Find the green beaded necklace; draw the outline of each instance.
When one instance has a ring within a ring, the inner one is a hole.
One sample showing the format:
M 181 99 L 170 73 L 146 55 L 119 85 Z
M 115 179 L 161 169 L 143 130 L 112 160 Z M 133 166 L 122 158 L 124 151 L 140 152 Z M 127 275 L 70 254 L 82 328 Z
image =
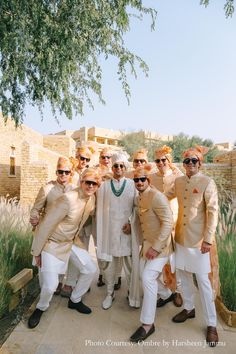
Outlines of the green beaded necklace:
M 126 185 L 127 180 L 125 179 L 123 183 L 122 184 L 121 188 L 117 190 L 115 189 L 114 185 L 113 180 L 110 181 L 111 187 L 111 189 L 113 193 L 116 197 L 119 197 L 123 192 Z

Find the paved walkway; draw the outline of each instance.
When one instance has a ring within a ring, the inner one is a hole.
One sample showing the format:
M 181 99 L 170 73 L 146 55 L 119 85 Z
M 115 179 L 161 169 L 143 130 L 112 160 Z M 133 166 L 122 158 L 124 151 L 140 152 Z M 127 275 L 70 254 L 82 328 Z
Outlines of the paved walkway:
M 156 322 L 156 332 L 143 343 L 137 344 L 130 344 L 129 338 L 139 325 L 140 310 L 129 308 L 126 298 L 125 282 L 122 277 L 122 288 L 116 292 L 116 297 L 112 307 L 106 311 L 101 308 L 101 303 L 105 295 L 105 287 L 97 288 L 95 278 L 90 291 L 84 299 L 85 304 L 91 307 L 93 312 L 89 315 L 84 315 L 67 308 L 67 299 L 55 295 L 48 311 L 42 316 L 40 324 L 33 330 L 27 329 L 27 320 L 36 305 L 33 305 L 26 317 L 20 322 L 0 350 L 0 354 L 89 354 L 124 353 L 162 353 L 188 354 L 197 353 L 223 353 L 232 354 L 236 352 L 236 329 L 225 326 L 219 318 L 218 328 L 220 343 L 216 348 L 209 348 L 205 343 L 205 328 L 202 316 L 198 296 L 196 307 L 196 318 L 188 320 L 181 324 L 172 323 L 171 318 L 180 310 L 169 302 L 165 307 L 157 309 Z

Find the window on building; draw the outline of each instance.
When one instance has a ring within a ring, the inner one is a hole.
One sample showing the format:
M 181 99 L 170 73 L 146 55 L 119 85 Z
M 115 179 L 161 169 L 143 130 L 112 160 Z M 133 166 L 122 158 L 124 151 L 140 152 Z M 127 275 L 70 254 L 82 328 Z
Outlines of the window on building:
M 9 175 L 11 176 L 15 176 L 16 174 L 16 168 L 15 157 L 16 159 L 15 154 L 15 147 L 13 146 L 11 147 L 10 160 L 10 164 Z

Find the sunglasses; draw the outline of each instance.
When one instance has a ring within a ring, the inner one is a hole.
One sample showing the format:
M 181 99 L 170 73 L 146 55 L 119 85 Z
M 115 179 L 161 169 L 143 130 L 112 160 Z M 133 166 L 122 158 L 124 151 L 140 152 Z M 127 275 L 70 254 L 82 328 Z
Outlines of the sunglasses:
M 64 175 L 69 175 L 71 172 L 72 171 L 64 170 L 57 170 L 57 173 L 61 175 L 66 174 Z
M 81 156 L 79 157 L 81 161 L 85 161 L 85 159 L 87 163 L 88 162 L 90 161 L 90 158 L 86 158 L 86 157 Z
M 158 163 L 162 162 L 165 163 L 167 159 L 165 158 L 161 158 L 163 159 L 156 159 L 155 162 Z
M 99 156 L 103 159 L 107 159 L 105 158 L 109 159 L 112 157 L 110 156 Z
M 84 181 L 85 184 L 89 186 L 91 186 L 92 184 L 93 187 L 98 185 L 96 182 L 88 180 Z
M 135 163 L 139 163 L 140 162 L 142 164 L 146 162 L 144 159 L 134 159 L 133 162 Z
M 114 164 L 113 167 L 115 168 L 119 168 L 120 166 L 121 169 L 125 167 L 124 166 L 123 164 Z
M 184 159 L 183 163 L 188 165 L 191 161 L 194 165 L 199 161 L 197 158 L 187 158 L 185 159 Z
M 133 181 L 136 183 L 140 182 L 138 181 L 145 182 L 147 179 L 147 177 L 139 177 L 141 178 L 136 177 L 138 178 L 133 178 Z

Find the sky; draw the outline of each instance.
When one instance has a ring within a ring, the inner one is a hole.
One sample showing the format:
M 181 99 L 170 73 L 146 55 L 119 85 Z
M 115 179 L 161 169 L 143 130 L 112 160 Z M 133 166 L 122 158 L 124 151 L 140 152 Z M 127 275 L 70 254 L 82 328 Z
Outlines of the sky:
M 226 19 L 223 7 L 226 0 L 210 0 L 209 7 L 200 6 L 200 0 L 143 0 L 144 5 L 153 7 L 158 11 L 155 31 L 150 31 L 151 19 L 147 16 L 141 21 L 132 18 L 130 31 L 125 37 L 127 47 L 145 60 L 149 67 L 149 75 L 147 79 L 139 69 L 137 79 L 128 74 L 128 79 L 131 89 L 131 97 L 129 105 L 116 74 L 117 70 L 115 60 L 110 59 L 103 64 L 103 96 L 107 105 L 102 104 L 94 98 L 94 110 L 85 106 L 84 116 L 75 116 L 71 122 L 62 115 L 59 126 L 51 112 L 49 105 L 45 105 L 43 122 L 37 109 L 28 106 L 24 123 L 45 135 L 67 129 L 76 130 L 83 126 L 90 127 L 94 126 L 116 130 L 137 131 L 142 129 L 152 131 L 165 135 L 176 135 L 182 132 L 190 136 L 197 135 L 204 139 L 211 139 L 215 143 L 236 141 L 236 48 L 235 44 L 236 32 L 236 11 L 232 18 Z

